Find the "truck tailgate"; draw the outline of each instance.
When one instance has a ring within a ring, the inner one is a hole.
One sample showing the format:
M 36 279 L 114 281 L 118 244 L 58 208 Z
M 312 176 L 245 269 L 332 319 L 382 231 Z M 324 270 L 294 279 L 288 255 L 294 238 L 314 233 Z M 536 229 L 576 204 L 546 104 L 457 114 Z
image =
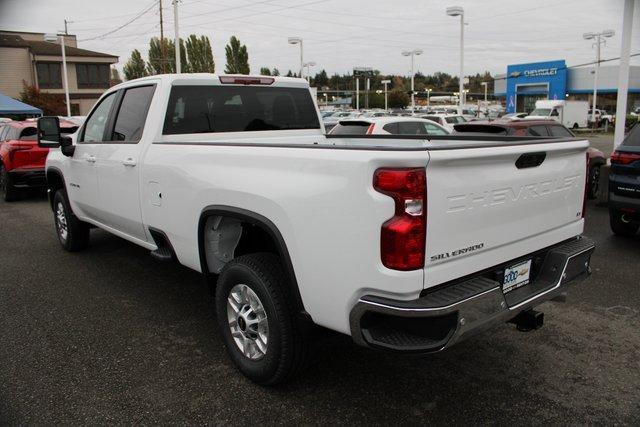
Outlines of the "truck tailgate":
M 535 143 L 514 141 L 511 146 L 479 146 L 475 148 L 431 150 L 427 171 L 427 214 L 425 287 L 430 287 L 480 271 L 581 234 L 583 226 L 582 216 L 586 169 L 586 140 L 549 141 Z

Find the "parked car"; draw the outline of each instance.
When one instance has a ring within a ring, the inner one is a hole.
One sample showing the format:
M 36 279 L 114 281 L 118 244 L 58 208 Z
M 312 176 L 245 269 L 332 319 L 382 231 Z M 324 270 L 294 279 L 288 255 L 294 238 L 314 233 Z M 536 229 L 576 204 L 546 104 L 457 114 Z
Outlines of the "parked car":
M 615 150 L 610 159 L 611 165 L 609 180 L 609 205 L 610 227 L 615 234 L 623 236 L 631 236 L 636 234 L 640 226 L 640 125 L 636 125 L 631 130 L 619 147 Z
M 529 113 L 523 112 L 517 112 L 515 113 L 509 113 L 504 115 L 500 117 L 500 120 L 505 120 L 505 121 L 509 120 L 513 120 L 525 118 L 528 114 Z
M 611 115 L 607 111 L 599 109 L 595 109 L 595 121 L 597 127 L 603 127 L 615 124 L 615 116 Z M 588 123 L 590 127 L 593 123 L 593 119 L 592 110 L 591 107 L 588 111 Z
M 450 131 L 448 132 L 453 132 L 454 128 L 454 125 L 468 122 L 468 120 L 461 115 L 451 114 L 438 114 L 434 115 L 423 115 L 419 117 L 435 122 Z
M 326 132 L 330 131 L 340 120 L 351 118 L 356 118 L 360 113 L 356 111 L 339 111 L 334 113 L 323 118 L 323 122 Z
M 575 136 L 571 131 L 564 126 L 553 120 L 515 120 L 503 122 L 494 121 L 489 123 L 475 122 L 467 124 L 455 125 L 455 133 L 491 134 L 496 135 L 519 136 L 552 137 L 562 138 Z M 602 166 L 606 164 L 606 158 L 603 152 L 593 147 L 589 147 L 587 151 L 589 158 L 588 171 L 589 169 L 587 192 L 589 199 L 597 198 L 600 190 L 600 170 Z
M 107 89 L 72 140 L 61 138 L 56 116 L 39 119 L 39 144 L 51 148 L 46 164 L 47 183 L 56 233 L 63 250 L 78 251 L 88 247 L 91 226 L 100 227 L 151 251 L 155 259 L 180 263 L 203 274 L 214 290 L 218 330 L 233 362 L 252 381 L 268 385 L 286 381 L 303 368 L 313 323 L 349 335 L 356 344 L 393 352 L 424 353 L 440 351 L 476 333 L 510 320 L 522 328 L 540 328 L 542 317 L 530 309 L 558 295 L 588 275 L 593 241 L 583 235 L 587 140 L 550 138 L 535 147 L 547 153 L 544 158 L 531 150 L 531 140 L 523 137 L 522 144 L 491 137 L 461 139 L 447 135 L 428 140 L 422 135 L 372 135 L 362 138 L 324 134 L 313 95 L 306 80 L 271 76 L 219 76 L 211 74 L 169 74 L 131 80 Z M 91 262 L 92 257 L 77 257 L 76 263 Z
M 13 121 L 5 123 L 0 132 L 0 192 L 3 196 L 5 201 L 13 201 L 17 199 L 21 190 L 29 188 L 44 188 L 46 183 L 44 170 L 45 162 L 48 152 L 48 148 L 42 148 L 37 145 L 37 122 L 32 120 L 25 121 Z M 77 125 L 62 120 L 60 123 L 62 131 L 66 134 L 75 132 Z
M 412 117 L 395 117 L 361 118 L 340 121 L 330 132 L 331 135 L 359 135 L 384 134 L 407 135 L 448 135 L 450 132 L 445 128 L 429 120 Z

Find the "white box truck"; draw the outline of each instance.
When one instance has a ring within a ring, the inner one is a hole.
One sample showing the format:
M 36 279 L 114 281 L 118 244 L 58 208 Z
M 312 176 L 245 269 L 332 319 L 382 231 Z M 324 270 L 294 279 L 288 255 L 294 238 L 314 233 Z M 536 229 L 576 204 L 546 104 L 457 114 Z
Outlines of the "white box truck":
M 532 112 L 526 119 L 552 119 L 557 121 L 569 128 L 576 128 L 587 127 L 589 105 L 587 101 L 544 100 L 540 100 L 535 103 L 536 108 Z

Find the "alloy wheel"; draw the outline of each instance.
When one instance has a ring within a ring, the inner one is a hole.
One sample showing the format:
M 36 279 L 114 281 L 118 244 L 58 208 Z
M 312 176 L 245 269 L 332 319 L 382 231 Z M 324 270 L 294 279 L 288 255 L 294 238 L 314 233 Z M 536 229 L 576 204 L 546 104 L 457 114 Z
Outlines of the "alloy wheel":
M 55 220 L 56 218 L 56 227 L 58 231 L 59 236 L 62 241 L 66 241 L 68 236 L 68 228 L 66 214 L 63 203 L 58 201 L 56 208 Z
M 265 356 L 267 351 L 268 345 L 269 334 L 267 314 L 261 301 L 254 291 L 245 284 L 237 284 L 231 290 L 227 299 L 227 318 L 232 337 L 238 348 L 244 356 L 252 360 L 258 360 Z

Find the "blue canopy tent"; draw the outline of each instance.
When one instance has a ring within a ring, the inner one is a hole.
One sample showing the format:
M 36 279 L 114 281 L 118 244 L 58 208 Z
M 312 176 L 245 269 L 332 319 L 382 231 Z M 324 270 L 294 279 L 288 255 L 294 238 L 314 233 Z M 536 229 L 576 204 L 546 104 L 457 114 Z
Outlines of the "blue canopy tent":
M 22 120 L 28 118 L 42 116 L 42 110 L 19 101 L 0 93 L 0 117 L 10 118 L 16 120 Z

